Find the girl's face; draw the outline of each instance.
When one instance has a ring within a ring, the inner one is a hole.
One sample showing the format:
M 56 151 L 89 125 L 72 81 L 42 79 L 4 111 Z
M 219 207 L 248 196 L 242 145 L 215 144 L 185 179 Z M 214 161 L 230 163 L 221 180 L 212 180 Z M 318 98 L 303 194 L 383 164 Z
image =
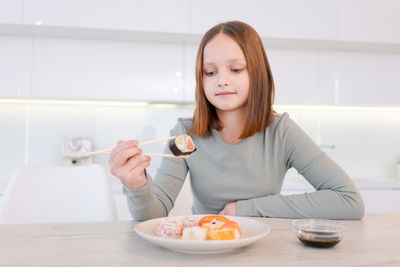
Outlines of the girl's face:
M 205 95 L 208 100 L 219 112 L 224 111 L 232 111 L 241 109 L 246 106 L 249 93 L 249 76 L 247 70 L 245 57 L 240 47 L 235 41 L 225 34 L 218 34 L 204 47 L 203 83 Z

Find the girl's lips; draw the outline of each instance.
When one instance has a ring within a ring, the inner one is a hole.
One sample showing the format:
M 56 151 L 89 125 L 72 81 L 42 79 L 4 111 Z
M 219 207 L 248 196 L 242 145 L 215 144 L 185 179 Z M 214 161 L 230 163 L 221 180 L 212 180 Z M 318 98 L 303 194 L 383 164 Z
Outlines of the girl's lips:
M 216 96 L 230 95 L 237 94 L 235 92 L 231 92 L 225 91 L 226 92 L 221 92 L 216 94 Z

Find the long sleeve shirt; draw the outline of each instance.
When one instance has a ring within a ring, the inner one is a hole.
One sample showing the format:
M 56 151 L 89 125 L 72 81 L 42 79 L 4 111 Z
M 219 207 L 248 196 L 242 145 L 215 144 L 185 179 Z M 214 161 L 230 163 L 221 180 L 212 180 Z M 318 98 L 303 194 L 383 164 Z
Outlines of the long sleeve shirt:
M 236 215 L 241 216 L 249 216 L 295 218 L 356 219 L 362 218 L 364 214 L 364 204 L 359 192 L 347 173 L 324 153 L 300 127 L 285 114 L 274 114 L 273 123 L 264 130 L 249 137 L 236 144 L 229 144 L 224 141 L 216 130 L 212 130 L 212 135 L 207 137 L 192 137 L 197 149 L 189 158 L 163 158 L 154 178 L 147 174 L 147 182 L 143 187 L 132 189 L 123 185 L 123 191 L 127 198 L 129 210 L 135 220 L 144 220 L 168 215 L 189 171 L 191 181 L 193 200 L 192 213 L 197 214 L 218 214 L 227 203 L 236 201 Z M 315 192 L 291 195 L 285 195 L 280 194 L 285 175 L 292 166 L 317 190 Z M 193 119 L 179 119 L 176 125 L 171 131 L 171 136 L 189 132 Z M 170 153 L 167 145 L 164 152 Z

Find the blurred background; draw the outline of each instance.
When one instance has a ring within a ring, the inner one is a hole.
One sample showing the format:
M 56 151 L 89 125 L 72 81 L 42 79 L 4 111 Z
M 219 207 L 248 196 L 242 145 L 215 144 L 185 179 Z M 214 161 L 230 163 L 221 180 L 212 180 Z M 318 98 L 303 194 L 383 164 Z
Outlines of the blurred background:
M 243 1 L 147 0 L 0 0 L 0 200 L 12 176 L 25 165 L 38 164 L 62 166 L 98 163 L 108 169 L 107 156 L 96 156 L 86 161 L 74 159 L 71 155 L 84 151 L 112 148 L 119 139 L 139 139 L 143 141 L 166 137 L 179 117 L 191 117 L 194 109 L 195 61 L 198 45 L 203 34 L 212 26 L 228 20 L 241 20 L 253 26 L 263 39 L 274 77 L 276 88 L 275 109 L 279 112 L 287 112 L 311 137 L 322 149 L 345 169 L 360 189 L 366 203 L 367 212 L 400 211 L 400 15 L 400 2 L 395 0 L 253 0 Z M 289 170 L 282 193 L 287 194 L 313 190 L 296 171 Z M 109 174 L 120 220 L 129 218 L 119 181 Z M 185 200 L 185 209 L 191 205 L 189 185 L 185 183 L 184 192 L 179 197 Z M 162 152 L 164 143 L 144 147 L 146 152 Z M 160 159 L 154 157 L 148 171 L 154 176 Z

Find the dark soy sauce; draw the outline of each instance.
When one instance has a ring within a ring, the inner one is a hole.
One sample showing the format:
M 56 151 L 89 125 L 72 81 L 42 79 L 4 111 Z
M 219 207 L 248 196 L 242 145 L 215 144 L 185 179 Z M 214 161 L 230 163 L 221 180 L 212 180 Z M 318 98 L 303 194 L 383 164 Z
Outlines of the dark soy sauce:
M 339 238 L 325 239 L 317 239 L 306 237 L 299 237 L 299 240 L 304 244 L 308 246 L 322 248 L 329 248 L 334 246 L 341 241 L 340 240 Z

